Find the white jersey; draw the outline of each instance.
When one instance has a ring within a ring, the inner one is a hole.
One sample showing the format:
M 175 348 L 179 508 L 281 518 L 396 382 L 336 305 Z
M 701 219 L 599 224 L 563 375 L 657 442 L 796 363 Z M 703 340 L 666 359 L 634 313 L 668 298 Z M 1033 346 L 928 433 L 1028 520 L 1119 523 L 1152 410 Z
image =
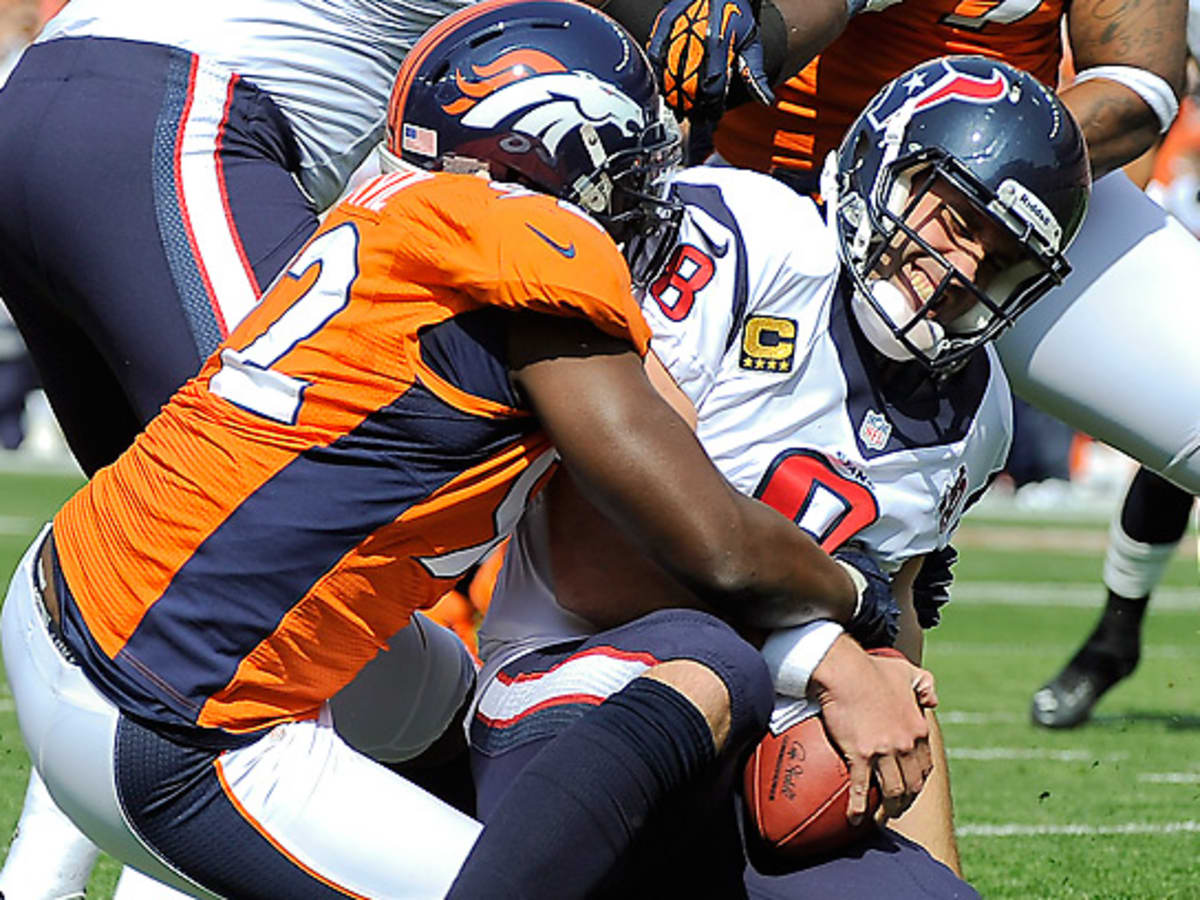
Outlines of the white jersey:
M 786 514 L 830 551 L 850 540 L 861 544 L 886 570 L 895 571 L 907 559 L 947 545 L 970 498 L 979 494 L 1006 460 L 1011 434 L 1011 396 L 994 350 L 989 345 L 956 377 L 939 387 L 921 371 L 906 385 L 890 382 L 886 392 L 868 376 L 868 348 L 850 321 L 835 244 L 814 203 L 761 174 L 726 168 L 698 167 L 677 175 L 672 192 L 687 205 L 680 246 L 667 272 L 642 297 L 642 310 L 653 331 L 652 348 L 698 411 L 697 436 L 719 469 L 741 492 L 758 497 Z M 544 525 L 535 509 L 516 535 L 479 637 L 488 675 L 523 650 L 591 633 L 587 623 L 554 603 L 540 530 Z
M 159 0 L 73 0 L 43 29 L 39 42 L 64 37 L 110 37 L 176 46 L 241 76 L 269 94 L 288 119 L 299 145 L 301 157 L 300 182 L 321 210 L 334 203 L 350 175 L 384 135 L 387 107 L 394 78 L 407 51 L 421 34 L 441 18 L 473 0 L 207 0 L 182 4 Z

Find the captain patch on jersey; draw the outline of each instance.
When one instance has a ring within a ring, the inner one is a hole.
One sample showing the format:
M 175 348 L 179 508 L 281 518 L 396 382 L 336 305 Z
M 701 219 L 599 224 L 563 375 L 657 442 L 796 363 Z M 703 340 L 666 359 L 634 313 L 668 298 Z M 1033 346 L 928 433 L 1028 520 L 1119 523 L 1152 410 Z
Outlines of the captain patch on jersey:
M 767 316 L 749 316 L 743 328 L 740 368 L 773 372 L 790 372 L 793 366 L 795 353 L 796 322 L 792 319 Z

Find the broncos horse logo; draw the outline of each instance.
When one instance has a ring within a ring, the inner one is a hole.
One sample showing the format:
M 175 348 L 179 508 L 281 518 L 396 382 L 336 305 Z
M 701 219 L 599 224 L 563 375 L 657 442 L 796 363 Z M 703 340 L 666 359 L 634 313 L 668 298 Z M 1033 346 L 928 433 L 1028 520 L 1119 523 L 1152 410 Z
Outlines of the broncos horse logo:
M 537 139 L 551 154 L 555 154 L 563 138 L 587 122 L 597 128 L 608 125 L 617 127 L 625 137 L 641 132 L 645 123 L 643 109 L 625 94 L 588 72 L 568 69 L 554 57 L 542 51 L 522 49 L 505 53 L 486 66 L 472 66 L 471 78 L 456 72 L 456 84 L 463 95 L 442 107 L 446 113 L 459 116 L 462 126 L 488 130 L 513 117 L 509 129 Z

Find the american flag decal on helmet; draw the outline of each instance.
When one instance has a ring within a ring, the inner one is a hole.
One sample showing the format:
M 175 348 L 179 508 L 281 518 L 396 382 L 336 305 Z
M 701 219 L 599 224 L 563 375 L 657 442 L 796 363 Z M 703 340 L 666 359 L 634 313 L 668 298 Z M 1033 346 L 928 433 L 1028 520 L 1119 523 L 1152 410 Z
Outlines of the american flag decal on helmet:
M 411 124 L 405 122 L 402 126 L 401 145 L 404 150 L 432 157 L 437 157 L 437 134 L 434 130 Z

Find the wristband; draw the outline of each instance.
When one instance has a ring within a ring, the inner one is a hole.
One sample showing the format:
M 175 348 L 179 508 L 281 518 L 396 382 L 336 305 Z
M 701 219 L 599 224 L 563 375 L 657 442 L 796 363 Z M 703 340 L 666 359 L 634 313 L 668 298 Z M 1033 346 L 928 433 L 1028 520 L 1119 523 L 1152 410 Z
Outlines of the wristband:
M 821 662 L 836 639 L 845 631 L 839 624 L 828 620 L 820 620 L 803 625 L 776 630 L 765 641 L 761 651 L 769 670 L 777 693 L 794 698 L 804 698 L 812 674 Z
M 851 579 L 857 592 L 857 596 L 855 608 L 850 618 L 852 620 L 858 615 L 861 610 L 864 596 L 868 587 L 868 583 L 865 577 L 861 571 L 853 565 L 838 558 L 834 558 L 834 562 L 841 566 L 847 573 Z
M 1086 69 L 1076 74 L 1074 83 L 1077 84 L 1098 78 L 1114 81 L 1121 84 L 1135 93 L 1147 104 L 1157 117 L 1160 125 L 1160 133 L 1166 133 L 1178 113 L 1179 105 L 1175 92 L 1165 79 L 1155 73 L 1141 67 L 1122 65 L 1102 65 Z

